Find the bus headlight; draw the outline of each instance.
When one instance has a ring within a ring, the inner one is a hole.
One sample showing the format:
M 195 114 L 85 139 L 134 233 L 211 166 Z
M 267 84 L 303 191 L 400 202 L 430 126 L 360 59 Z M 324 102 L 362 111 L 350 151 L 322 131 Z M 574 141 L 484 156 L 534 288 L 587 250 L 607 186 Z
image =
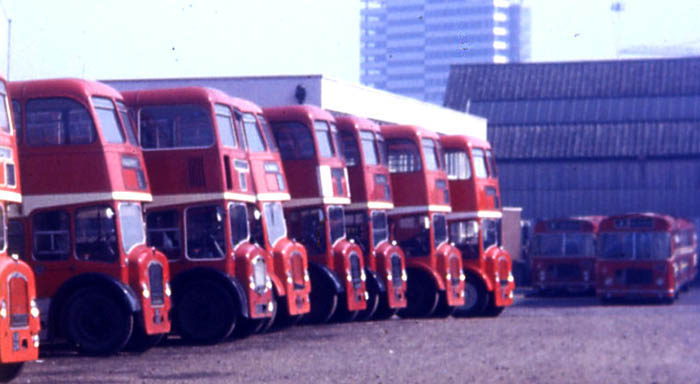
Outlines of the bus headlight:
M 35 318 L 39 317 L 40 313 L 39 309 L 38 308 L 34 299 L 33 298 L 30 302 L 30 308 L 31 306 L 30 312 L 31 316 Z
M 168 282 L 166 282 L 165 287 L 165 294 L 167 297 L 171 297 L 172 293 L 171 288 Z
M 403 270 L 402 271 L 401 277 L 404 282 L 406 282 L 408 280 L 407 277 L 407 273 L 405 269 Z
M 351 283 L 352 281 L 352 276 L 350 271 L 348 270 L 346 270 L 346 278 L 347 282 Z
M 365 282 L 366 280 L 366 275 L 364 271 L 363 272 L 362 270 L 361 275 L 360 277 L 362 282 Z
M 466 276 L 465 274 L 461 272 L 459 278 L 460 281 L 462 282 L 466 281 Z
M 305 282 L 309 282 L 310 280 L 309 276 L 308 271 L 304 271 L 304 280 Z
M 5 301 L 3 300 L 0 305 L 0 317 L 4 319 L 8 316 L 7 307 Z
M 142 296 L 146 299 L 148 299 L 150 296 L 150 291 L 145 283 L 142 283 Z
M 509 272 L 508 276 L 507 281 L 510 283 L 514 282 L 514 277 L 512 273 L 513 272 Z
M 39 335 L 32 335 L 33 346 L 36 348 L 39 348 L 40 343 L 40 339 Z

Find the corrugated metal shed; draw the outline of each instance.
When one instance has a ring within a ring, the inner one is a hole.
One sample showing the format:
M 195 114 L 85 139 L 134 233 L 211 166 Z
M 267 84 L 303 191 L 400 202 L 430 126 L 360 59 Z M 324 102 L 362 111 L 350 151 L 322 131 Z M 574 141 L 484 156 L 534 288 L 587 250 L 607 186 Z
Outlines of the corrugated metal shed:
M 489 118 L 488 135 L 499 163 L 504 205 L 523 206 L 523 216 L 527 218 L 590 214 L 608 214 L 633 211 L 655 211 L 690 217 L 700 217 L 700 137 L 700 58 L 493 65 L 460 65 L 452 67 L 445 99 L 445 106 L 474 113 Z

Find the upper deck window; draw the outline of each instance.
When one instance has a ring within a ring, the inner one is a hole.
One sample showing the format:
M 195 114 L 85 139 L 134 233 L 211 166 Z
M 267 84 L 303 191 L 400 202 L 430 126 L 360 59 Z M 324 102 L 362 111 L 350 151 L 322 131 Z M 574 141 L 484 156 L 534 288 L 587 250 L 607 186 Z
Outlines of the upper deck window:
M 481 179 L 482 178 L 486 178 L 488 175 L 485 160 L 484 151 L 481 149 L 476 149 L 476 148 L 472 150 L 472 155 L 474 163 L 474 172 L 476 177 Z
M 106 206 L 97 206 L 78 209 L 75 214 L 75 250 L 78 260 L 106 262 L 114 262 L 118 259 L 119 251 L 117 243 L 117 235 L 114 210 L 110 207 Z
M 343 131 L 344 132 L 339 132 L 340 139 L 339 142 L 341 146 L 343 155 L 346 162 L 346 166 L 351 166 L 360 165 L 360 156 L 359 149 L 356 142 L 355 137 L 351 133 Z
M 436 171 L 442 168 L 439 161 L 438 150 L 435 143 L 432 139 L 422 139 L 421 141 L 425 158 L 426 164 L 426 169 L 430 171 Z
M 390 173 L 401 173 L 416 172 L 422 169 L 419 151 L 418 148 L 414 142 L 408 139 L 387 139 L 388 165 Z
M 11 133 L 11 127 L 7 109 L 8 103 L 7 91 L 4 82 L 0 82 L 0 101 L 2 104 L 0 108 L 0 131 L 7 133 Z
M 379 154 L 377 150 L 377 146 L 375 144 L 375 139 L 373 133 L 369 131 L 361 131 L 360 136 L 365 163 L 365 165 L 379 165 Z
M 269 124 L 262 114 L 257 114 L 256 116 L 262 128 L 263 133 L 267 142 L 269 149 L 273 152 L 277 152 L 278 150 L 275 140 L 274 136 L 270 128 Z
M 128 109 L 126 105 L 122 101 L 117 101 L 116 104 L 118 113 L 121 118 L 123 126 L 127 136 L 128 141 L 133 145 L 137 146 L 139 145 L 135 134 L 136 131 L 135 126 Z
M 234 127 L 232 114 L 230 109 L 226 106 L 217 104 L 215 107 L 216 118 L 216 122 L 219 134 L 221 145 L 234 148 L 237 147 L 237 140 L 236 140 Z
M 463 151 L 445 151 L 445 162 L 447 170 L 448 179 L 453 180 L 467 180 L 471 178 L 471 169 L 468 160 L 467 153 Z
M 22 137 L 21 132 L 21 126 L 22 128 L 21 120 L 22 122 L 21 115 L 21 107 L 20 103 L 16 100 L 12 100 L 12 108 L 13 112 L 14 126 L 16 131 L 16 135 L 18 142 L 20 141 Z
M 380 133 L 375 133 L 376 143 L 378 153 L 379 161 L 382 165 L 386 165 L 387 163 L 386 143 L 383 137 Z
M 246 112 L 243 116 L 243 124 L 245 132 L 247 145 L 250 151 L 255 152 L 262 152 L 266 151 L 265 143 L 261 133 L 258 128 L 257 121 L 254 115 Z
M 310 159 L 315 156 L 315 152 L 313 143 L 313 139 L 308 128 L 304 124 L 297 122 L 284 122 L 282 123 L 273 123 L 274 133 L 283 160 L 299 160 Z
M 498 176 L 498 175 L 495 158 L 490 150 L 486 150 L 486 156 L 488 167 L 489 175 L 494 178 Z
M 328 123 L 329 122 L 323 121 L 318 120 L 314 122 L 314 127 L 316 134 L 319 150 L 320 156 L 326 158 L 330 158 L 335 156 L 335 150 L 333 144 L 332 137 Z
M 93 97 L 92 99 L 96 114 L 101 127 L 101 129 L 106 141 L 110 143 L 124 143 L 125 139 L 121 131 L 119 122 L 114 105 L 110 99 L 99 97 Z
M 35 146 L 60 145 L 89 144 L 95 141 L 95 129 L 93 121 L 87 108 L 81 104 L 69 98 L 43 98 L 29 100 L 26 107 L 25 121 L 26 125 L 26 140 L 27 144 Z
M 213 126 L 208 113 L 204 108 L 192 105 L 175 105 L 171 106 L 153 106 L 141 108 L 139 112 L 139 123 L 141 143 L 144 149 L 204 147 L 214 144 Z

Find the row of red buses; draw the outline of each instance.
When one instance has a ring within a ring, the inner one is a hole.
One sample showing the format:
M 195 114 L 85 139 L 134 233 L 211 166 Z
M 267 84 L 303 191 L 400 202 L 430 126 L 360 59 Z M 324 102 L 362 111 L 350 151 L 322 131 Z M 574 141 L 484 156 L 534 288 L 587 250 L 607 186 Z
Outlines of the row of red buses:
M 19 254 L 32 267 L 37 279 L 37 305 L 41 309 L 42 333 L 49 340 L 65 338 L 82 352 L 90 354 L 108 354 L 117 352 L 130 342 L 133 348 L 144 349 L 153 345 L 170 331 L 170 308 L 169 265 L 163 254 L 147 245 L 141 204 L 152 199 L 140 149 L 137 142 L 121 95 L 111 87 L 95 82 L 62 79 L 15 82 L 9 85 L 16 122 L 23 195 L 22 204 L 9 210 L 8 245 L 11 252 Z
M 357 243 L 362 249 L 367 277 L 367 287 L 369 298 L 366 310 L 361 313 L 361 319 L 375 318 L 380 319 L 389 318 L 400 309 L 406 307 L 406 283 L 407 277 L 403 252 L 390 237 L 387 211 L 394 208 L 384 140 L 378 125 L 370 120 L 353 116 L 343 116 L 336 118 L 339 142 L 345 159 L 350 183 L 351 203 L 346 210 L 346 229 L 349 237 Z
M 8 248 L 7 219 L 8 209 L 22 202 L 19 168 L 17 168 L 18 156 L 15 131 L 9 105 L 7 86 L 4 79 L 0 79 L 0 153 L 3 159 L 0 168 L 0 282 L 2 282 L 0 290 L 0 381 L 5 382 L 10 381 L 19 374 L 25 361 L 37 360 L 39 348 L 40 316 L 36 301 L 36 283 L 32 269 Z
M 602 216 L 583 216 L 579 217 L 540 220 L 535 224 L 533 240 L 530 251 L 532 266 L 532 277 L 533 287 L 540 293 L 556 290 L 572 292 L 591 292 L 595 290 L 596 277 L 595 272 L 596 253 L 595 242 Z
M 672 303 L 680 291 L 687 288 L 698 272 L 698 244 L 695 226 L 687 220 L 653 213 L 642 213 L 611 216 L 600 221 L 598 237 L 598 256 L 596 268 L 596 294 L 604 301 L 621 298 L 645 298 L 660 299 L 668 303 Z
M 466 274 L 466 304 L 457 309 L 456 316 L 476 316 L 480 315 L 497 316 L 508 306 L 512 305 L 515 286 L 512 270 L 512 259 L 510 254 L 501 247 L 501 238 L 502 202 L 495 160 L 488 142 L 461 135 L 441 136 L 440 141 L 444 150 L 451 200 L 452 212 L 447 215 L 449 227 L 449 238 L 461 252 Z
M 213 89 L 195 87 L 189 88 L 150 90 L 124 92 L 125 99 L 137 117 L 141 144 L 153 187 L 154 201 L 146 206 L 149 243 L 164 251 L 171 261 L 175 329 L 186 340 L 198 343 L 212 343 L 221 341 L 233 334 L 243 336 L 272 323 L 277 311 L 274 286 L 281 297 L 286 291 L 274 274 L 274 261 L 269 251 L 252 242 L 249 216 L 257 200 L 247 147 L 259 148 L 261 138 L 255 113 L 242 112 L 230 96 Z M 258 135 L 252 136 L 253 128 Z

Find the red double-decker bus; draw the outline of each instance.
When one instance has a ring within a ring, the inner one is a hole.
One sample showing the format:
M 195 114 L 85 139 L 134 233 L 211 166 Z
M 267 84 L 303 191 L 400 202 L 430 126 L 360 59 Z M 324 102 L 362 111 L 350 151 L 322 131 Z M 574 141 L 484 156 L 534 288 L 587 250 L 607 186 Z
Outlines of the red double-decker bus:
M 367 307 L 368 294 L 366 290 L 363 257 L 361 248 L 346 238 L 344 207 L 350 203 L 348 178 L 344 160 L 339 151 L 335 121 L 330 113 L 313 105 L 264 108 L 264 115 L 271 125 L 280 153 L 285 173 L 290 182 L 289 189 L 292 199 L 283 204 L 290 237 L 301 242 L 307 250 L 309 261 L 309 273 L 312 287 L 311 294 L 311 312 L 307 315 L 310 322 L 326 322 L 334 315 L 337 320 L 351 320 Z
M 10 93 L 15 111 L 23 194 L 23 203 L 9 224 L 10 244 L 33 267 L 37 280 L 38 301 L 48 338 L 63 337 L 74 343 L 81 352 L 91 354 L 109 354 L 121 350 L 130 339 L 135 348 L 148 348 L 170 331 L 169 269 L 165 255 L 147 246 L 141 204 L 151 200 L 147 176 L 143 170 L 141 153 L 134 136 L 121 95 L 114 89 L 101 83 L 75 79 L 54 79 L 10 83 Z
M 289 187 L 274 137 L 260 107 L 246 100 L 232 97 L 229 101 L 233 107 L 240 134 L 245 140 L 254 188 L 256 193 L 256 205 L 250 205 L 252 211 L 249 216 L 251 229 L 251 239 L 264 248 L 272 258 L 267 266 L 273 281 L 278 310 L 275 321 L 280 325 L 289 325 L 297 322 L 302 315 L 310 311 L 311 305 L 309 297 L 311 286 L 308 270 L 308 257 L 303 245 L 288 238 L 282 203 L 290 200 Z
M 276 307 L 272 291 L 273 285 L 268 269 L 270 257 L 265 250 L 250 241 L 248 205 L 254 203 L 256 198 L 243 139 L 235 124 L 236 111 L 230 102 L 230 96 L 218 90 L 199 87 L 147 90 L 124 92 L 125 101 L 137 116 L 140 141 L 148 171 L 151 175 L 153 202 L 146 206 L 148 241 L 167 255 L 172 273 L 174 323 L 177 332 L 186 340 L 196 343 L 216 343 L 231 335 L 244 336 L 260 328 L 274 316 Z
M 671 304 L 682 289 L 686 288 L 695 277 L 698 269 L 697 238 L 694 225 L 687 220 L 654 213 L 638 213 L 613 216 L 608 217 L 602 220 L 599 227 L 596 272 L 596 295 L 606 302 L 612 299 L 637 298 L 660 299 Z
M 540 220 L 535 224 L 533 239 L 531 245 L 530 254 L 532 269 L 532 283 L 534 288 L 541 293 L 552 290 L 561 290 L 571 292 L 595 291 L 595 269 L 596 255 L 595 242 L 599 223 L 603 217 L 595 216 L 556 219 Z
M 395 208 L 389 211 L 390 232 L 405 254 L 407 270 L 407 307 L 399 311 L 399 315 L 404 317 L 447 316 L 457 307 L 465 304 L 465 277 L 460 251 L 448 242 L 447 214 L 451 212 L 449 188 L 438 135 L 431 131 L 416 126 L 388 125 L 381 128 L 381 132 L 386 140 L 391 186 L 395 192 L 394 199 Z
M 338 134 L 346 163 L 350 185 L 351 203 L 346 209 L 345 220 L 348 237 L 354 240 L 362 249 L 367 278 L 367 288 L 369 295 L 367 309 L 360 313 L 360 319 L 376 318 L 381 319 L 388 318 L 407 305 L 405 296 L 406 286 L 405 258 L 403 252 L 395 243 L 390 241 L 387 214 L 388 210 L 394 208 L 388 170 L 385 143 L 378 125 L 367 119 L 351 116 L 336 117 Z
M 502 202 L 495 160 L 488 142 L 462 135 L 452 135 L 440 137 L 444 153 L 451 199 L 452 212 L 447 215 L 450 239 L 461 251 L 466 276 L 466 304 L 456 310 L 456 315 L 463 316 L 489 315 L 497 316 L 508 306 L 513 304 L 513 293 L 515 286 L 512 270 L 512 257 L 501 245 Z
M 0 77 L 0 139 L 0 153 L 2 160 L 0 167 L 0 281 L 3 285 L 0 289 L 0 346 L 0 381 L 5 382 L 10 381 L 19 374 L 24 362 L 38 359 L 40 325 L 39 312 L 36 301 L 36 282 L 31 268 L 24 262 L 19 260 L 19 255 L 8 250 L 7 219 L 9 211 L 21 202 L 20 176 L 17 168 L 18 160 L 15 131 L 13 127 L 9 105 L 8 94 L 5 80 Z

